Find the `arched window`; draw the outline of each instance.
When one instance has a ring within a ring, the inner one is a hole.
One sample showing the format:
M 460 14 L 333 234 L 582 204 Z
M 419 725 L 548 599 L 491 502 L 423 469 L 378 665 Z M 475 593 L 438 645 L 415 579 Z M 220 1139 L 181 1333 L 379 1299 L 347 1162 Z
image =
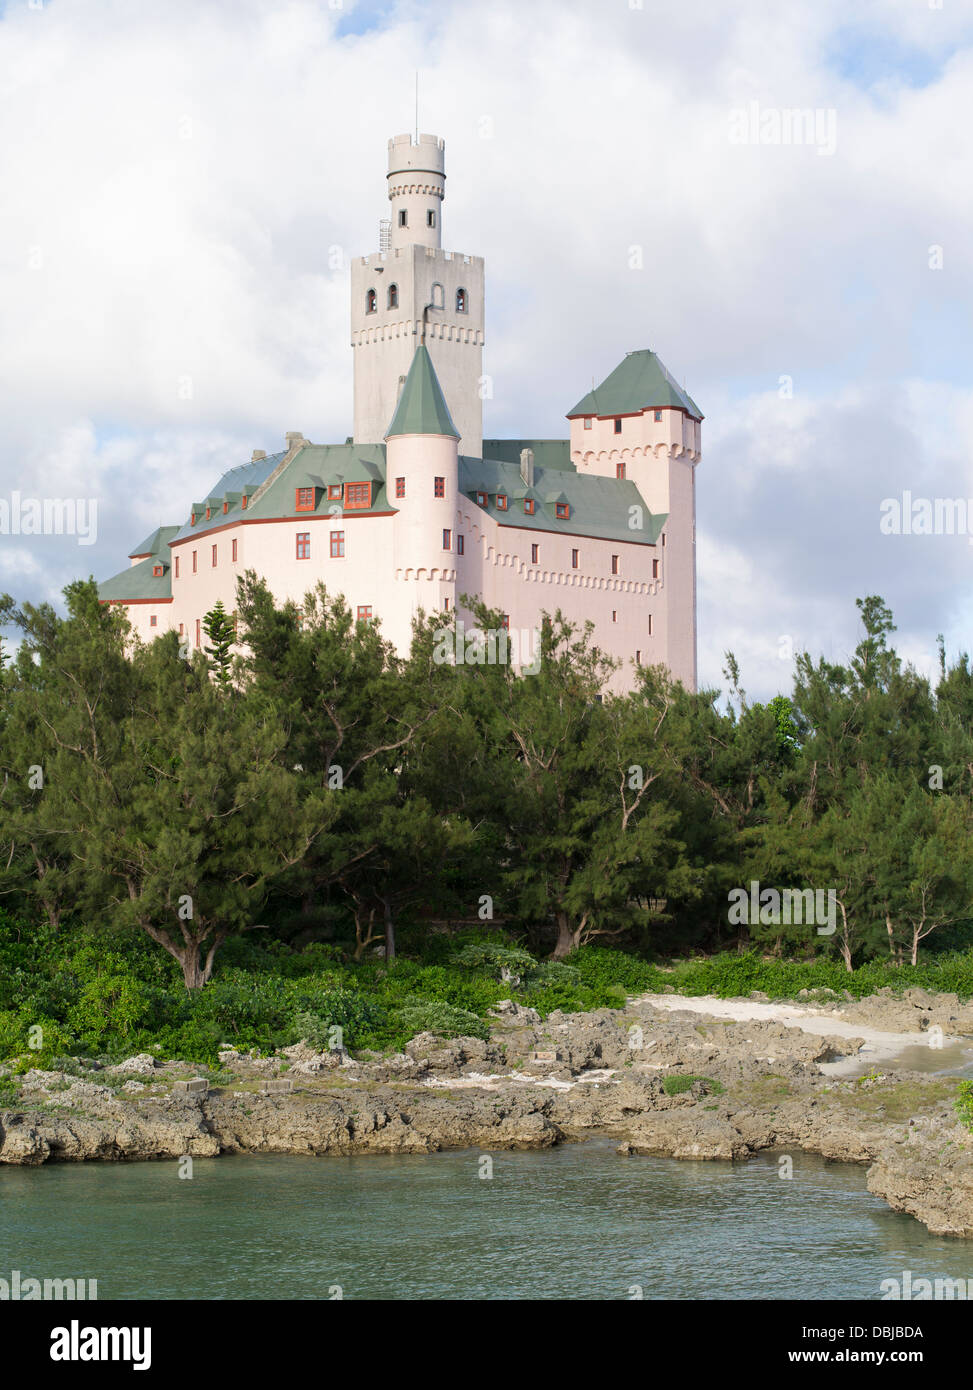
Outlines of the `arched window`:
M 388 309 L 394 309 L 398 308 L 399 298 L 397 285 L 393 283 L 389 285 L 388 292 Z
M 463 288 L 459 288 L 456 293 L 456 310 L 459 314 L 468 312 L 468 302 L 467 291 Z
M 377 297 L 375 289 L 368 289 L 366 296 L 366 313 L 375 313 L 377 310 Z
M 444 308 L 444 288 L 441 283 L 437 282 L 432 285 L 431 303 L 433 307 L 440 309 Z

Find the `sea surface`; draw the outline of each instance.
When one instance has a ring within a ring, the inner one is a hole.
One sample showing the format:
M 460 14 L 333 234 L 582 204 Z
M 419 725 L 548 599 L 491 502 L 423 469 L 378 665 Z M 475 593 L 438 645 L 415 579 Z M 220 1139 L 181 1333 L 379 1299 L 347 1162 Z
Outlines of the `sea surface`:
M 46 1165 L 35 1169 L 0 1167 L 0 1278 L 95 1278 L 100 1299 L 583 1299 L 880 1299 L 886 1278 L 973 1278 L 973 1243 L 932 1237 L 915 1219 L 896 1214 L 865 1188 L 865 1168 L 794 1152 L 791 1178 L 776 1154 L 739 1164 L 619 1157 L 610 1141 L 596 1140 L 545 1151 L 348 1157 L 242 1156 L 195 1160 L 188 1178 L 180 1161 Z

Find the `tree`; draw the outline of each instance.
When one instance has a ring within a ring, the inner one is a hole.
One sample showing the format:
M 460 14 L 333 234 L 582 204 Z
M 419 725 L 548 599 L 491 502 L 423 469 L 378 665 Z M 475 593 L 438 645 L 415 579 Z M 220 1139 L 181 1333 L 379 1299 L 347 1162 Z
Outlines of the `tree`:
M 232 672 L 232 648 L 236 641 L 236 625 L 234 620 L 225 610 L 222 600 L 218 600 L 215 606 L 203 618 L 202 626 L 212 645 L 204 648 L 210 669 L 219 686 L 225 689 L 230 683 Z

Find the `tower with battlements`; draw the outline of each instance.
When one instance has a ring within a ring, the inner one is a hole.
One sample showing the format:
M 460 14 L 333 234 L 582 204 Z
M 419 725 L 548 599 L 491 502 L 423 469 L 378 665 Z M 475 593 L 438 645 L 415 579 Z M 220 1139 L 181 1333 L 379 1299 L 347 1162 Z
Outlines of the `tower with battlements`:
M 445 190 L 444 140 L 424 133 L 415 141 L 411 135 L 398 135 L 388 142 L 388 181 L 389 216 L 380 223 L 379 251 L 354 260 L 351 270 L 351 340 L 354 353 L 354 442 L 379 443 L 385 436 L 418 345 L 426 345 L 460 436 L 460 453 L 478 457 L 482 451 L 482 359 L 484 339 L 484 258 L 442 250 L 442 219 Z

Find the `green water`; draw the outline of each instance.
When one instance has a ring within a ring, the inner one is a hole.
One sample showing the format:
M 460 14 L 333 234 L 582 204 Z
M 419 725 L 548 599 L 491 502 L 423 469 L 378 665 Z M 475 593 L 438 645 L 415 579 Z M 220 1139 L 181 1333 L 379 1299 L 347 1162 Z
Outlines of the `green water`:
M 44 1166 L 38 1169 L 0 1168 L 0 1277 L 97 1278 L 99 1298 L 218 1299 L 328 1299 L 339 1285 L 345 1299 L 627 1299 L 637 1287 L 647 1299 L 879 1298 L 881 1281 L 911 1269 L 915 1277 L 973 1278 L 973 1245 L 931 1237 L 915 1220 L 895 1214 L 865 1189 L 865 1170 L 795 1153 L 793 1179 L 781 1180 L 775 1157 L 739 1165 L 617 1157 L 611 1144 L 598 1141 L 541 1152 L 493 1154 L 493 1178 L 480 1177 L 482 1154 L 471 1151 L 423 1156 L 316 1158 L 254 1156 L 196 1160 L 192 1180 L 180 1179 L 178 1162 Z

